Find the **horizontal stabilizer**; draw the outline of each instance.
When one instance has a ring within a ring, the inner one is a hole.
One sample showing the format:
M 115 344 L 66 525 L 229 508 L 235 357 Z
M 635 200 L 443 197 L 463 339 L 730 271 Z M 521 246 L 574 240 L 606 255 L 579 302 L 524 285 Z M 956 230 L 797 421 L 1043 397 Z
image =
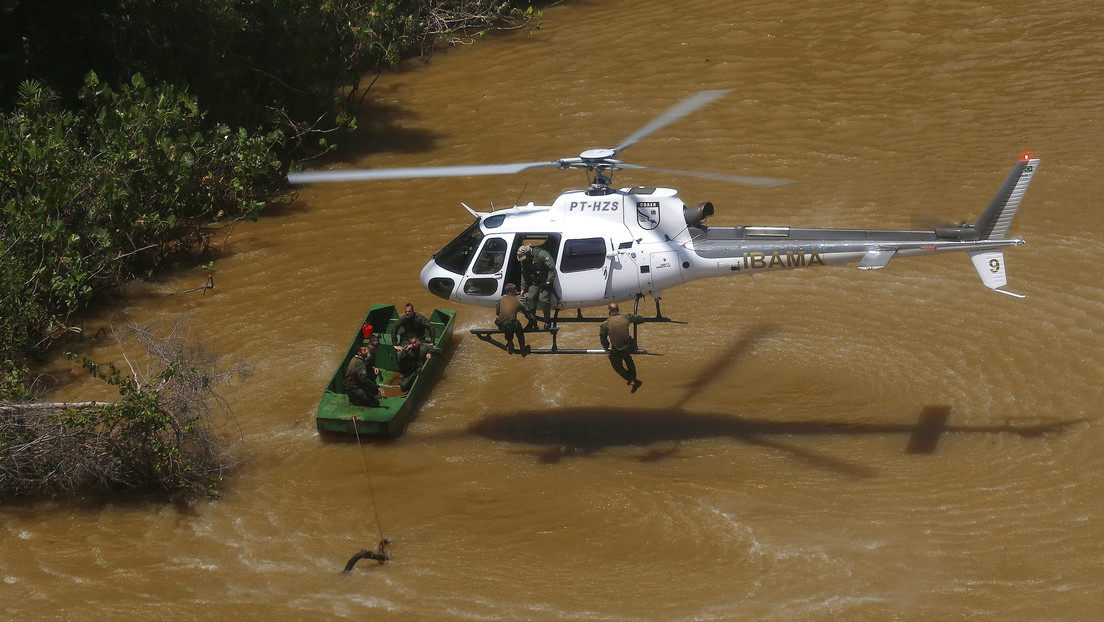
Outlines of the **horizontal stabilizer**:
M 864 270 L 880 269 L 888 265 L 895 253 L 895 249 L 870 249 L 859 263 L 857 267 Z

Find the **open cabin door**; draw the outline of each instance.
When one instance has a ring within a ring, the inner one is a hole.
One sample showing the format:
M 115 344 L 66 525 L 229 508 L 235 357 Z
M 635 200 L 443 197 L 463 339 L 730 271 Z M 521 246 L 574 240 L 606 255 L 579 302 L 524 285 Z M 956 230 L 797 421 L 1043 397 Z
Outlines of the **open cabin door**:
M 556 261 L 559 253 L 560 237 L 559 233 L 537 233 L 511 234 L 489 235 L 484 238 L 470 266 L 466 271 L 457 299 L 462 302 L 491 306 L 501 297 L 505 283 L 513 283 L 520 286 L 520 265 L 516 257 L 517 248 L 525 244 L 548 251 Z M 559 275 L 557 275 L 557 292 L 559 292 Z

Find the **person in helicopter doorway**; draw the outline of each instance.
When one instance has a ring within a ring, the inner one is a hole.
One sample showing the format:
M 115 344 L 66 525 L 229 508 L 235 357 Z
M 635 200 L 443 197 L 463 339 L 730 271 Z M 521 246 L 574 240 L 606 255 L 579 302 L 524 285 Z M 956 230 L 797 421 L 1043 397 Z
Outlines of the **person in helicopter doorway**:
M 642 381 L 637 378 L 635 364 L 630 354 L 635 350 L 635 345 L 629 330 L 630 325 L 639 324 L 645 320 L 642 316 L 632 313 L 621 315 L 619 311 L 619 306 L 615 303 L 610 303 L 608 308 L 609 318 L 600 325 L 599 336 L 603 348 L 609 352 L 608 356 L 612 367 L 627 383 L 631 388 L 631 393 L 635 393 L 642 385 Z
M 544 328 L 549 329 L 551 325 L 551 306 L 552 300 L 555 295 L 554 284 L 556 275 L 555 262 L 550 253 L 539 247 L 535 249 L 528 245 L 522 245 L 518 250 L 516 255 L 521 267 L 521 290 L 525 295 L 525 303 L 530 315 L 534 315 L 539 304 L 544 320 Z M 536 327 L 536 322 L 534 317 L 525 328 L 532 329 Z
M 375 365 L 375 356 L 379 346 L 379 338 L 373 337 L 367 346 L 361 345 L 357 352 L 350 360 L 344 379 L 344 388 L 350 404 L 355 406 L 376 407 L 380 406 L 379 399 L 381 392 L 375 380 L 379 375 L 379 369 Z
M 405 392 L 409 391 L 427 361 L 434 356 L 439 356 L 442 352 L 430 342 L 421 342 L 417 336 L 411 336 L 398 355 L 397 362 L 401 376 L 399 383 L 400 389 Z
M 509 283 L 504 288 L 503 296 L 496 303 L 496 314 L 495 325 L 503 331 L 506 342 L 508 354 L 514 354 L 514 337 L 517 337 L 518 344 L 522 357 L 526 356 L 531 352 L 531 347 L 525 343 L 525 335 L 521 324 L 517 317 L 518 312 L 523 313 L 530 323 L 536 323 L 536 318 L 528 308 L 522 305 L 516 296 L 517 289 L 515 284 Z
M 395 350 L 400 351 L 404 349 L 404 344 L 408 344 L 411 337 L 422 339 L 428 334 L 429 341 L 434 343 L 435 339 L 432 325 L 425 317 L 415 311 L 413 305 L 408 302 L 404 308 L 404 312 L 392 329 L 392 340 Z

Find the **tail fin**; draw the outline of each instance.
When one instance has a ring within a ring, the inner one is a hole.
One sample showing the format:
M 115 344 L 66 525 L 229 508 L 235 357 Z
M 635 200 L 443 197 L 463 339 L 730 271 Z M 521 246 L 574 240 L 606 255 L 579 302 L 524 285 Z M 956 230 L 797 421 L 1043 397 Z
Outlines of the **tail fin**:
M 973 225 L 973 229 L 977 231 L 981 239 L 1005 239 L 1014 216 L 1038 165 L 1039 159 L 1025 155 L 1016 165 L 981 217 Z
M 1025 155 L 1016 165 L 983 214 L 971 227 L 981 240 L 1002 240 L 1006 239 L 1011 223 L 1040 160 Z M 1021 298 L 1025 296 L 1000 289 L 1007 284 L 1003 250 L 995 248 L 968 252 L 973 264 L 985 286 L 999 292 Z

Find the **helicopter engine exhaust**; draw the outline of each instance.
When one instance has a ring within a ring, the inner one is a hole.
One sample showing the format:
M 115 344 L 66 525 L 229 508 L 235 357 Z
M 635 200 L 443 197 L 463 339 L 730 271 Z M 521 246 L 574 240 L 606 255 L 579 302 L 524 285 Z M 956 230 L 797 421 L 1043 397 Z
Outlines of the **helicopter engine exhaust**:
M 705 201 L 692 208 L 684 207 L 684 216 L 687 226 L 693 226 L 703 224 L 707 218 L 714 214 L 714 206 L 710 201 Z

